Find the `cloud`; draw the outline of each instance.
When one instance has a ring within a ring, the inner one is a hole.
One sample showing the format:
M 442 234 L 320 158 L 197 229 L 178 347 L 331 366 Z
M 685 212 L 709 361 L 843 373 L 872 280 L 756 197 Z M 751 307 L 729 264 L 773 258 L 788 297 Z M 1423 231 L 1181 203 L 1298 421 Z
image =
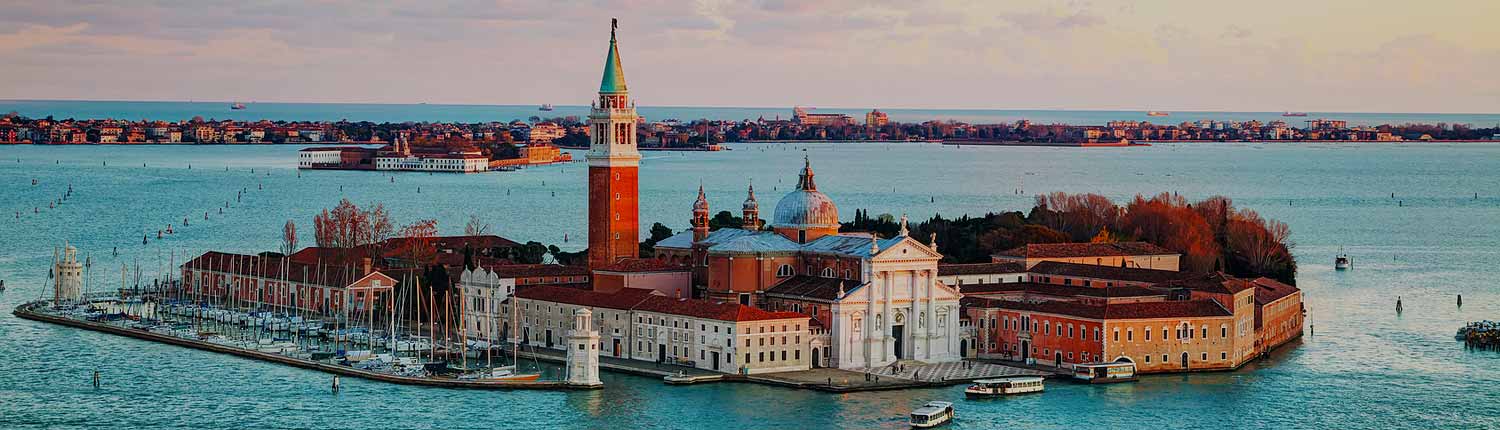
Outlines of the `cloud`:
M 237 2 L 53 0 L 12 2 L 0 20 L 0 94 L 15 98 L 203 99 L 216 96 L 259 100 L 493 103 L 587 103 L 596 84 L 610 17 L 618 17 L 627 73 L 641 103 L 680 105 L 1017 107 L 1309 110 L 1500 110 L 1500 84 L 1488 75 L 1500 67 L 1500 32 L 1477 22 L 1497 1 L 1441 9 L 1417 5 L 1365 8 L 1356 0 L 1330 0 L 1301 8 L 1297 0 L 1275 0 L 1236 12 L 1234 23 L 1226 25 L 1222 10 L 1146 2 L 931 0 L 557 0 L 327 0 L 311 2 L 247 0 Z M 1317 19 L 1317 14 L 1336 12 L 1342 20 Z
M 17 51 L 40 46 L 46 46 L 67 43 L 89 28 L 89 24 L 83 22 L 65 26 L 30 25 L 11 33 L 0 34 L 0 52 Z
M 1227 26 L 1222 37 L 1229 39 L 1246 39 L 1252 36 L 1254 33 L 1251 29 L 1232 24 Z

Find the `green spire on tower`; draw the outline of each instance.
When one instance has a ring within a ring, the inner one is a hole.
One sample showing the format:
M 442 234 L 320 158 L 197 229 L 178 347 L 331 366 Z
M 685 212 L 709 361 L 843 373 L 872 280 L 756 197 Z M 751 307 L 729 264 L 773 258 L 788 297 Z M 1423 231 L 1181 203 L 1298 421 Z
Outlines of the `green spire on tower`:
M 617 26 L 617 20 L 612 19 L 611 39 L 601 82 L 600 93 L 623 93 L 628 92 L 619 57 L 615 34 L 615 29 Z

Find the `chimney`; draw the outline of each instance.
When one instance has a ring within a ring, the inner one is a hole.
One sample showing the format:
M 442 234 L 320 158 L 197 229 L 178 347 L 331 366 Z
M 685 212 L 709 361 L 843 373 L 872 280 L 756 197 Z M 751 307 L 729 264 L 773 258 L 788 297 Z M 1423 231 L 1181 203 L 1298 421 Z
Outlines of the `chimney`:
M 372 259 L 369 257 L 363 257 L 362 260 L 362 266 L 363 270 L 362 275 L 366 275 L 372 272 Z

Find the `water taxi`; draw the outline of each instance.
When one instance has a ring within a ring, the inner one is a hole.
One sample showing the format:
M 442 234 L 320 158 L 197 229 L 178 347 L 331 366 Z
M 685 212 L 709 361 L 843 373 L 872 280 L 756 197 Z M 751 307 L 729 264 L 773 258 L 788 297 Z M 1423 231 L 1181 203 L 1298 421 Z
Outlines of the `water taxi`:
M 949 422 L 954 418 L 955 414 L 952 402 L 936 401 L 931 401 L 910 413 L 910 425 L 914 428 L 932 428 Z
M 1348 270 L 1352 267 L 1352 263 L 1350 257 L 1345 253 L 1341 249 L 1340 253 L 1336 256 L 1334 265 L 1336 270 Z
M 1003 378 L 975 380 L 973 384 L 965 389 L 966 396 L 970 398 L 990 398 L 1010 395 L 1042 392 L 1044 388 L 1044 378 L 1039 376 L 1020 376 Z
M 1109 383 L 1133 381 L 1137 380 L 1135 364 L 1128 362 L 1114 362 L 1112 363 L 1092 363 L 1078 364 L 1074 366 L 1073 378 L 1090 383 Z

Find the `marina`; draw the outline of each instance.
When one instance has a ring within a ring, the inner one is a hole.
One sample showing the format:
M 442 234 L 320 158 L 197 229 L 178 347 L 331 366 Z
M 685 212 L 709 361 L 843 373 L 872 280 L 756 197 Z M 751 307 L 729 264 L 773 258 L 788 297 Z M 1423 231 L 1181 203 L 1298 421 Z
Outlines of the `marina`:
M 16 317 L 172 345 L 232 355 L 338 375 L 350 376 L 391 383 L 435 387 L 477 389 L 596 389 L 600 386 L 581 386 L 559 381 L 534 381 L 454 377 L 434 377 L 414 368 L 422 363 L 407 362 L 412 369 L 398 365 L 402 360 L 390 361 L 392 355 L 350 351 L 341 354 L 317 349 L 314 343 L 299 339 L 268 337 L 254 340 L 244 337 L 231 337 L 217 331 L 193 330 L 194 324 L 178 319 L 143 319 L 136 315 L 108 314 L 96 310 L 101 306 L 118 309 L 125 303 L 104 301 L 81 307 L 54 307 L 48 302 L 39 300 L 18 307 L 12 312 Z M 224 329 L 225 325 L 212 323 L 211 328 Z M 185 312 L 169 312 L 181 318 Z M 152 302 L 135 302 L 146 305 Z M 364 365 L 351 363 L 369 362 Z M 272 330 L 283 333 L 287 330 Z M 318 339 L 318 344 L 327 339 Z

